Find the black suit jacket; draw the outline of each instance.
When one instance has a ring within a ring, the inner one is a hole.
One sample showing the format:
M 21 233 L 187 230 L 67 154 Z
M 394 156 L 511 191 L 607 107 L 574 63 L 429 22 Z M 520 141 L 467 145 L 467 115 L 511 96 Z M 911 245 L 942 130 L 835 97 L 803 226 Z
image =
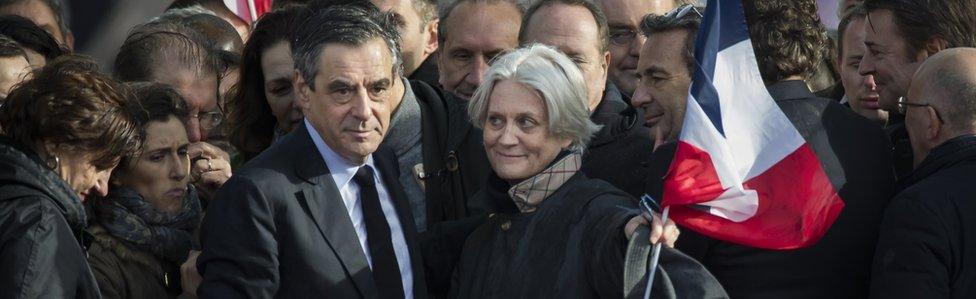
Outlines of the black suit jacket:
M 198 269 L 204 278 L 197 292 L 201 298 L 295 298 L 320 297 L 349 298 L 378 298 L 377 288 L 362 248 L 338 189 L 331 178 L 330 172 L 305 127 L 300 127 L 247 164 L 220 188 L 203 222 L 200 235 L 203 251 L 198 260 Z M 406 197 L 397 179 L 397 165 L 393 151 L 381 149 L 373 154 L 373 159 L 394 203 L 410 252 L 414 283 L 413 290 L 416 298 L 426 298 L 423 269 L 416 239 L 416 232 Z

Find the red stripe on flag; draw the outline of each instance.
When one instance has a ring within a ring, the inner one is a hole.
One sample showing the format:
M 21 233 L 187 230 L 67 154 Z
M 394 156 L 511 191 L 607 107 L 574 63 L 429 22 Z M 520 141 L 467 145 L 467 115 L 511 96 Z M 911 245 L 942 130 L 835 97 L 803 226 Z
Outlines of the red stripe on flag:
M 813 245 L 824 235 L 841 211 L 844 205 L 822 168 L 815 153 L 805 144 L 760 175 L 744 183 L 744 188 L 756 191 L 759 199 L 757 212 L 753 217 L 741 222 L 736 222 L 693 208 L 692 205 L 715 200 L 723 191 L 717 173 L 707 152 L 685 142 L 679 142 L 677 151 L 666 181 L 662 205 L 671 207 L 671 216 L 677 224 L 710 237 L 748 246 L 767 249 L 793 249 Z

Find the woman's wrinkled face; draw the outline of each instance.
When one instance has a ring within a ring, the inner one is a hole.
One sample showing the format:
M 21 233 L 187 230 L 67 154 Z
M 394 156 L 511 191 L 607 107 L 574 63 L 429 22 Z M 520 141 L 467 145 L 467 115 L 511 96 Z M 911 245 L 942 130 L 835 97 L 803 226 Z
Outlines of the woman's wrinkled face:
M 122 186 L 133 189 L 157 210 L 164 213 L 174 214 L 180 212 L 189 181 L 190 162 L 187 150 L 189 143 L 184 125 L 177 117 L 171 116 L 165 121 L 154 121 L 149 123 L 146 128 L 146 138 L 141 154 L 126 165 L 124 172 L 118 172 L 122 176 L 115 179 Z
M 280 41 L 264 51 L 261 56 L 261 65 L 263 73 L 265 97 L 277 121 L 278 129 L 284 132 L 291 132 L 302 121 L 303 116 L 299 107 L 295 104 L 295 95 L 293 88 L 294 65 L 290 50 L 289 44 L 285 41 Z
M 566 138 L 558 138 L 550 134 L 547 109 L 539 94 L 526 86 L 513 80 L 503 80 L 496 83 L 490 95 L 483 133 L 484 143 L 491 166 L 499 177 L 511 183 L 517 183 L 541 172 L 552 162 L 562 149 L 568 147 L 572 141 Z

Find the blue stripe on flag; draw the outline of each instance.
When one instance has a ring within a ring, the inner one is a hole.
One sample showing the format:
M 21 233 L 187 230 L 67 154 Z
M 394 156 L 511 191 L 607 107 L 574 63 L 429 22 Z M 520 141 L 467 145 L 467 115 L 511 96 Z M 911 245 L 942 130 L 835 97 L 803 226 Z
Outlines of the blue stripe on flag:
M 724 129 L 722 123 L 720 103 L 720 97 L 712 84 L 717 55 L 722 50 L 738 43 L 749 39 L 749 36 L 741 1 L 727 1 L 717 1 L 713 0 L 708 3 L 702 24 L 697 35 L 695 49 L 695 58 L 697 66 L 694 74 L 690 93 L 699 104 L 718 132 L 724 136 Z

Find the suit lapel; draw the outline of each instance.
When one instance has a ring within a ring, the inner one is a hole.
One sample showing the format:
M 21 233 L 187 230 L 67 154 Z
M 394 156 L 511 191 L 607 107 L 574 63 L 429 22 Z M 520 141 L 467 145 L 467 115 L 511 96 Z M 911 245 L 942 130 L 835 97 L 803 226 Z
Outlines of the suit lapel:
M 416 298 L 426 298 L 426 287 L 425 278 L 423 270 L 424 266 L 421 259 L 420 248 L 417 242 L 417 235 L 413 216 L 409 201 L 403 188 L 398 179 L 399 169 L 394 152 L 388 148 L 382 147 L 373 153 L 374 162 L 377 167 L 396 210 L 408 248 L 411 261 L 411 268 L 413 273 L 414 287 L 414 293 Z
M 301 126 L 295 137 L 299 138 L 296 142 L 301 154 L 296 158 L 294 167 L 298 176 L 307 182 L 296 196 L 330 247 L 336 254 L 343 265 L 345 271 L 364 298 L 374 298 L 378 296 L 372 274 L 349 215 L 338 189 L 331 177 L 329 170 L 313 142 L 305 126 Z

